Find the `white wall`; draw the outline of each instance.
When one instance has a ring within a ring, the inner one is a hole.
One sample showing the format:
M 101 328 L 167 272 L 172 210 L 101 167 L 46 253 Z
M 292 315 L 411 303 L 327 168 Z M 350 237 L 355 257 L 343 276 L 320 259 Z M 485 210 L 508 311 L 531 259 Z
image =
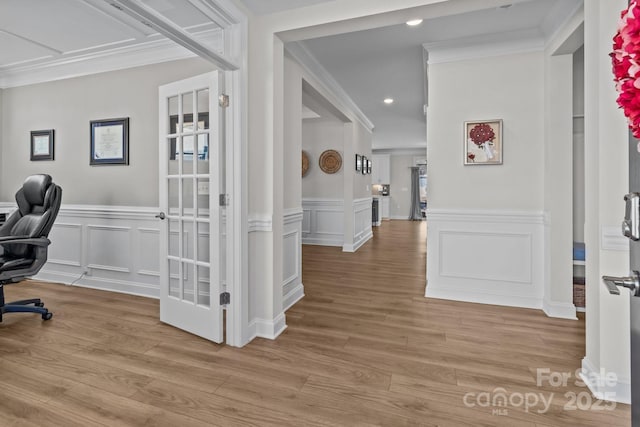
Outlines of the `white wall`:
M 616 373 L 619 382 L 612 388 L 592 383 L 591 388 L 596 393 L 614 392 L 616 401 L 630 402 L 630 342 L 629 319 L 629 292 L 622 292 L 617 296 L 610 295 L 600 280 L 602 275 L 625 276 L 629 273 L 629 252 L 605 244 L 604 237 L 609 229 L 615 230 L 613 236 L 620 236 L 620 223 L 624 215 L 624 204 L 622 198 L 628 188 L 628 135 L 626 122 L 616 103 L 617 96 L 613 83 L 609 54 L 611 50 L 611 37 L 615 34 L 620 12 L 628 3 L 624 0 L 585 0 L 585 165 L 586 171 L 585 190 L 585 238 L 586 248 L 586 355 L 583 361 L 583 368 L 591 378 L 599 378 L 602 373 Z M 617 237 L 622 240 L 621 249 L 628 245 L 624 238 Z
M 372 159 L 372 144 L 373 134 L 360 123 L 356 122 L 353 130 L 354 134 L 353 139 L 353 154 L 350 158 L 346 159 L 346 167 L 352 172 L 354 177 L 353 182 L 353 195 L 354 199 L 366 198 L 371 196 L 371 175 L 355 171 L 355 153 L 368 158 L 368 159 Z
M 543 207 L 544 125 L 544 57 L 543 52 L 531 52 L 444 63 L 429 64 L 429 97 L 427 137 L 427 157 L 429 161 L 428 211 L 427 296 L 488 303 L 541 308 L 544 289 L 544 228 Z M 463 122 L 484 119 L 503 119 L 504 164 L 497 166 L 463 166 Z M 519 266 L 518 272 L 511 270 L 511 266 Z
M 390 158 L 390 171 L 391 175 L 390 180 L 390 217 L 393 219 L 408 219 L 411 206 L 411 171 L 410 167 L 415 166 L 414 161 L 415 155 L 411 154 L 401 155 L 396 155 L 392 154 Z
M 461 209 L 492 209 L 543 210 L 542 167 L 543 163 L 544 125 L 543 119 L 544 63 L 542 52 L 535 52 L 429 65 L 429 100 L 427 144 L 429 162 L 429 178 L 428 197 L 430 206 L 434 208 Z M 500 166 L 463 166 L 463 121 L 503 118 L 504 126 L 504 164 Z
M 284 179 L 282 185 L 284 190 L 283 199 L 284 210 L 283 215 L 284 226 L 283 231 L 283 253 L 282 257 L 283 269 L 283 280 L 282 289 L 284 310 L 287 309 L 304 296 L 304 287 L 302 281 L 302 226 L 303 220 L 301 162 L 302 138 L 302 70 L 296 62 L 285 56 L 284 61 L 284 118 L 284 145 L 283 154 L 284 168 L 283 173 Z
M 158 207 L 158 87 L 163 84 L 212 70 L 212 65 L 199 59 L 190 59 L 45 83 L 7 89 L 3 91 L 2 130 L 2 161 L 0 169 L 0 200 L 12 203 L 14 194 L 26 176 L 36 173 L 49 173 L 63 189 L 63 204 L 80 204 Z M 130 117 L 129 134 L 130 166 L 89 166 L 89 120 L 114 118 Z M 29 140 L 31 130 L 55 129 L 55 161 L 30 161 Z
M 585 178 L 584 161 L 585 157 L 584 144 L 584 48 L 580 48 L 573 56 L 573 112 L 574 116 L 573 123 L 573 231 L 574 241 L 580 242 L 584 242 L 585 204 Z
M 345 168 L 351 166 L 350 159 L 344 159 L 344 123 L 333 116 L 314 119 L 305 119 L 302 123 L 302 149 L 308 153 L 310 166 L 308 172 L 302 179 L 302 198 L 314 198 L 342 199 L 344 195 L 344 182 Z M 337 150 L 343 158 L 342 168 L 334 174 L 327 174 L 320 169 L 319 159 L 324 150 Z

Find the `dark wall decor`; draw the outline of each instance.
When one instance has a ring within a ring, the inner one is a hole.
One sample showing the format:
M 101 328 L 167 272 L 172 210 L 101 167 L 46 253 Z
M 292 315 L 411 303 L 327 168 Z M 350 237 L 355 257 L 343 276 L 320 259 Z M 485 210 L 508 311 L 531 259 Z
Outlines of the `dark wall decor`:
M 30 161 L 50 160 L 54 160 L 54 130 L 52 129 L 47 130 L 31 131 L 30 146 Z
M 129 165 L 129 118 L 118 118 L 114 119 L 94 120 L 90 122 L 90 165 Z

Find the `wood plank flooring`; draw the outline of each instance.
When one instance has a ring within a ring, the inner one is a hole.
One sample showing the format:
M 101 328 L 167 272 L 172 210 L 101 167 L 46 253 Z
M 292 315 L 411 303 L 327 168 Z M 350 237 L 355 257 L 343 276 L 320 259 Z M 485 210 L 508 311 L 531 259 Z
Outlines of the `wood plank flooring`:
M 36 314 L 8 314 L 0 325 L 0 426 L 50 425 L 55 426 L 248 426 L 367 425 L 410 426 L 630 426 L 630 407 L 618 404 L 614 410 L 597 410 L 586 388 L 575 384 L 575 373 L 584 354 L 584 321 L 549 319 L 541 311 L 424 299 L 425 223 L 390 221 L 375 229 L 375 238 L 354 254 L 342 253 L 339 248 L 305 246 L 302 254 L 306 297 L 287 312 L 288 329 L 275 341 L 257 339 L 242 349 L 213 344 L 158 322 L 158 302 L 150 299 L 53 284 L 26 282 L 5 288 L 8 300 L 39 296 L 55 314 L 50 322 L 42 322 Z M 536 386 L 536 369 L 572 374 L 566 386 L 554 387 L 547 380 Z M 490 406 L 491 401 L 502 392 L 507 399 L 507 406 Z M 581 409 L 572 409 L 570 392 L 576 395 Z M 521 399 L 529 399 L 530 407 L 526 408 Z

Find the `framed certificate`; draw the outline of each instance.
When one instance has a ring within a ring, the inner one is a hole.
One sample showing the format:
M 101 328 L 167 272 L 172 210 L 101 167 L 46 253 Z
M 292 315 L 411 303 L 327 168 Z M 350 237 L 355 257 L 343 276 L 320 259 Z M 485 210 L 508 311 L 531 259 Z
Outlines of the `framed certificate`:
M 90 135 L 91 139 L 90 154 L 90 165 L 129 165 L 129 146 L 128 142 L 129 130 L 129 118 L 119 118 L 117 119 L 95 120 L 90 122 Z
M 54 160 L 54 129 L 49 130 L 31 131 L 30 154 L 30 161 L 49 160 Z

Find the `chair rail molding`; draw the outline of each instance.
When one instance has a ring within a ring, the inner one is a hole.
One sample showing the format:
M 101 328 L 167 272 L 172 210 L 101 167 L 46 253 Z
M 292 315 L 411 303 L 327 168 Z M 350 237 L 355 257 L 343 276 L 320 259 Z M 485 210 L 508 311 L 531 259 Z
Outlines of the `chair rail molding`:
M 272 216 L 268 214 L 248 214 L 248 223 L 249 221 L 248 229 L 249 233 L 256 232 L 271 232 L 273 223 Z

